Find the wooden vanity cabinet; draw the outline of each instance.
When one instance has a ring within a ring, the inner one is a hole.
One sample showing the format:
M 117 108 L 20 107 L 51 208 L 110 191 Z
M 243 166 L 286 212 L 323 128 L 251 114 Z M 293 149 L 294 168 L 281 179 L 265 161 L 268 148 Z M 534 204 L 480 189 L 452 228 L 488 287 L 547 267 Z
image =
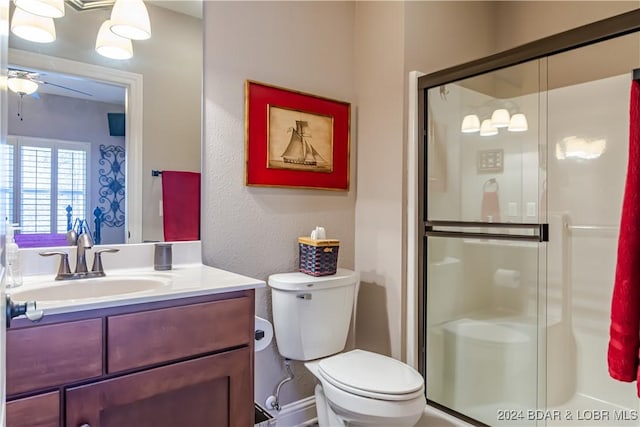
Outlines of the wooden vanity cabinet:
M 87 424 L 91 426 L 112 427 L 135 426 L 139 427 L 216 426 L 248 426 L 253 424 L 253 414 L 246 404 L 246 398 L 253 395 L 250 373 L 247 367 L 251 360 L 248 347 L 169 365 L 68 389 L 66 393 L 66 426 L 79 426 Z
M 82 426 L 101 427 L 253 426 L 253 392 L 254 290 L 236 292 L 50 316 L 45 316 L 40 325 L 25 321 L 15 322 L 7 332 L 7 427 L 56 426 L 78 427 Z
M 60 425 L 60 402 L 59 391 L 44 393 L 37 395 L 7 402 L 6 407 L 6 427 L 16 426 L 27 427 L 56 427 Z

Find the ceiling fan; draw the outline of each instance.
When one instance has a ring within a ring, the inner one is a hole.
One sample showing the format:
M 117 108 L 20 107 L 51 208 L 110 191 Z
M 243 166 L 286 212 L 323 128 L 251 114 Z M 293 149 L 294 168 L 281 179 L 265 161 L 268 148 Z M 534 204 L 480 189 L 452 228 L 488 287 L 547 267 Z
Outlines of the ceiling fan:
M 37 91 L 40 84 L 44 85 L 48 85 L 87 96 L 92 97 L 92 94 L 55 83 L 45 81 L 41 79 L 41 74 L 37 72 L 13 68 L 9 68 L 7 84 L 8 88 L 20 96 L 17 116 L 23 121 L 22 106 L 22 102 L 24 95 L 30 95 L 38 99 L 40 98 Z
M 45 81 L 41 79 L 41 74 L 37 72 L 13 68 L 9 68 L 8 73 L 8 79 L 7 84 L 9 89 L 21 96 L 36 94 L 40 83 L 41 84 L 60 88 L 65 90 L 70 91 L 87 96 L 93 96 L 92 94 L 62 85 Z

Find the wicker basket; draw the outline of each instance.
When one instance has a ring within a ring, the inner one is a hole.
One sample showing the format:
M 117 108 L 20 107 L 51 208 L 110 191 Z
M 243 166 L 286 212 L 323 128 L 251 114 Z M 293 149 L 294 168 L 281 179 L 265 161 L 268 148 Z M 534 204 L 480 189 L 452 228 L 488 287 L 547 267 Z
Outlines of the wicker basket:
M 336 273 L 339 247 L 339 240 L 329 239 L 315 240 L 305 237 L 298 238 L 299 254 L 299 271 L 314 276 L 318 276 L 331 275 Z

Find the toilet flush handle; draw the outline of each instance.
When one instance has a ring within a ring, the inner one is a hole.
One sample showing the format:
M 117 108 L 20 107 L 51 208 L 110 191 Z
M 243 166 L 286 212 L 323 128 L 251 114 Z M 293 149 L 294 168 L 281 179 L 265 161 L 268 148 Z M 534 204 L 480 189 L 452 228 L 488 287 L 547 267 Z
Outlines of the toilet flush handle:
M 312 298 L 312 294 L 310 293 L 305 293 L 303 294 L 297 294 L 296 297 L 300 299 L 309 300 L 313 299 Z

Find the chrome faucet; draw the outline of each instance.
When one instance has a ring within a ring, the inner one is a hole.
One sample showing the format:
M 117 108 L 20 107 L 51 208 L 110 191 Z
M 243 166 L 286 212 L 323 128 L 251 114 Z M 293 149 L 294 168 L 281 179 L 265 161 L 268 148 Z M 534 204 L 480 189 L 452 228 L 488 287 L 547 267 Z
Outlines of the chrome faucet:
M 105 274 L 101 259 L 101 254 L 105 252 L 115 253 L 120 249 L 108 248 L 99 249 L 94 252 L 94 260 L 91 271 L 88 270 L 86 259 L 86 250 L 92 248 L 94 243 L 89 228 L 83 229 L 81 223 L 79 235 L 75 230 L 70 230 L 67 234 L 67 239 L 71 245 L 76 245 L 76 269 L 74 273 L 71 273 L 68 260 L 68 253 L 60 251 L 52 251 L 40 252 L 39 255 L 44 256 L 60 255 L 60 263 L 55 280 L 68 280 L 97 277 L 103 277 Z
M 77 257 L 76 266 L 76 273 L 86 273 L 88 272 L 86 260 L 86 250 L 93 248 L 93 240 L 89 232 L 84 232 L 78 236 L 76 243 L 77 250 L 76 253 Z

